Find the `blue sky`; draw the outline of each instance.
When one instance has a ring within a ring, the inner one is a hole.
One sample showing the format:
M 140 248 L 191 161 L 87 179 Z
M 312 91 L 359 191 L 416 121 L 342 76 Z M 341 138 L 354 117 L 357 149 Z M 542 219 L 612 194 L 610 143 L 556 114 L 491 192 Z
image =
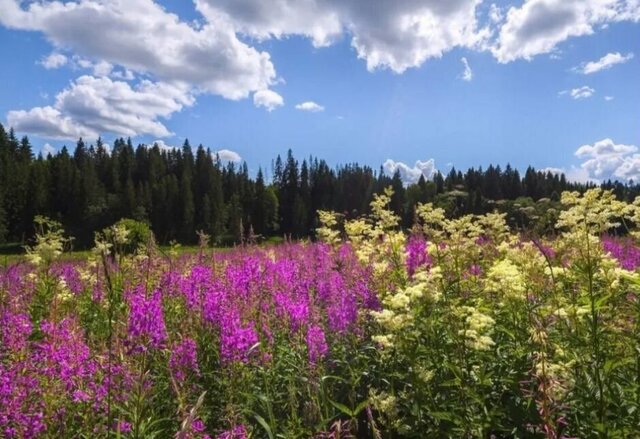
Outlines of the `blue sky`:
M 38 4 L 0 0 L 0 49 L 11 61 L 0 72 L 0 122 L 31 138 L 36 150 L 74 144 L 79 134 L 93 142 L 98 134 L 109 143 L 117 136 L 131 136 L 136 144 L 160 140 L 166 145 L 181 145 L 186 136 L 194 146 L 200 143 L 222 153 L 223 158 L 246 160 L 254 171 L 291 147 L 297 157 L 318 156 L 333 164 L 355 161 L 390 171 L 400 169 L 407 182 L 447 169 L 510 163 L 517 167 L 556 168 L 576 180 L 640 179 L 640 4 L 634 0 L 532 0 L 494 3 L 472 0 L 387 2 L 319 0 L 294 1 L 228 0 L 165 1 L 139 0 L 78 0 L 74 2 Z

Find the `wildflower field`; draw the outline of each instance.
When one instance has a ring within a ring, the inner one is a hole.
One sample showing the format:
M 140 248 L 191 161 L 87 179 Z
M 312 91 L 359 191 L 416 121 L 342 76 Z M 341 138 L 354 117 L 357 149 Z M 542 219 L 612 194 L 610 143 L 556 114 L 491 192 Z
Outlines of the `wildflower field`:
M 640 436 L 640 300 L 640 256 L 635 229 L 640 223 L 640 200 L 630 205 L 616 200 L 612 193 L 595 188 L 583 194 L 564 192 L 555 234 L 541 237 L 509 229 L 502 213 L 446 219 L 444 211 L 429 204 L 417 206 L 417 225 L 408 233 L 399 230 L 397 217 L 387 208 L 391 192 L 375 197 L 368 217 L 348 221 L 331 212 L 320 212 L 319 243 L 290 243 L 268 248 L 248 245 L 224 253 L 207 251 L 181 255 L 161 252 L 150 243 L 130 252 L 127 229 L 117 228 L 97 237 L 94 250 L 85 261 L 60 262 L 65 238 L 55 223 L 44 221 L 26 262 L 0 270 L 0 437 L 7 438 L 489 438 L 628 438 Z

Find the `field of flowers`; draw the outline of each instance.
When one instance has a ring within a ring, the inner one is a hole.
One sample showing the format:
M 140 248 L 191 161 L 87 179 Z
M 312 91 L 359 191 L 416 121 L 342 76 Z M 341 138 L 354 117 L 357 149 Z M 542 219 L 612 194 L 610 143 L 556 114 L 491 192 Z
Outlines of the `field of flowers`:
M 595 189 L 584 194 L 564 193 L 555 236 L 537 237 L 510 230 L 501 214 L 446 219 L 444 211 L 429 204 L 417 206 L 418 222 L 410 233 L 401 232 L 395 215 L 387 209 L 391 192 L 375 197 L 370 217 L 347 221 L 332 212 L 320 212 L 319 243 L 291 243 L 273 247 L 244 246 L 225 253 L 203 250 L 191 255 L 165 254 L 150 243 L 130 253 L 127 230 L 118 227 L 96 238 L 95 249 L 86 261 L 61 262 L 64 238 L 56 223 L 44 221 L 26 262 L 0 270 L 0 437 L 7 438 L 423 438 L 587 438 L 592 437 L 627 438 L 640 436 L 640 267 L 634 227 L 640 224 L 640 200 L 630 205 L 616 200 L 611 193 Z

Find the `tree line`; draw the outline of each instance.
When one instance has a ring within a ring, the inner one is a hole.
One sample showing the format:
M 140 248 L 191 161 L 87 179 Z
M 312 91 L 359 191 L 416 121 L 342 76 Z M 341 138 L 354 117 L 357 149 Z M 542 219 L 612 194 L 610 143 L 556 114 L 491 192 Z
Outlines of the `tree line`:
M 404 185 L 399 171 L 390 176 L 379 170 L 355 163 L 331 167 L 323 160 L 313 157 L 298 161 L 291 151 L 283 158 L 279 156 L 271 163 L 271 178 L 267 179 L 261 168 L 254 177 L 250 175 L 247 164 L 223 163 L 211 150 L 201 145 L 193 148 L 187 139 L 179 149 L 162 149 L 157 145 L 133 145 L 131 139 L 116 138 L 110 151 L 100 139 L 90 145 L 80 138 L 71 152 L 66 146 L 54 154 L 35 155 L 28 137 L 18 138 L 12 128 L 8 132 L 0 124 L 0 243 L 26 243 L 33 235 L 33 219 L 38 214 L 60 221 L 80 249 L 92 244 L 94 233 L 125 217 L 148 223 L 160 243 L 178 242 L 191 245 L 197 241 L 197 230 L 211 235 L 213 243 L 227 245 L 239 242 L 249 236 L 259 237 L 288 236 L 299 238 L 312 236 L 317 225 L 317 209 L 333 210 L 350 217 L 366 214 L 373 196 L 388 186 L 393 187 L 392 209 L 403 219 L 403 226 L 410 227 L 414 221 L 414 206 L 419 202 L 433 202 L 445 208 L 452 215 L 487 212 L 501 205 L 521 209 L 523 205 L 541 199 L 557 200 L 563 190 L 585 190 L 586 185 L 568 182 L 564 175 L 541 172 L 529 167 L 523 175 L 510 166 L 489 166 L 486 170 L 472 168 L 463 173 L 453 168 L 445 175 L 438 172 L 431 181 L 421 177 L 417 183 Z M 631 199 L 638 193 L 636 185 L 607 182 L 603 186 L 613 188 L 620 198 Z M 515 205 L 504 200 L 521 200 Z

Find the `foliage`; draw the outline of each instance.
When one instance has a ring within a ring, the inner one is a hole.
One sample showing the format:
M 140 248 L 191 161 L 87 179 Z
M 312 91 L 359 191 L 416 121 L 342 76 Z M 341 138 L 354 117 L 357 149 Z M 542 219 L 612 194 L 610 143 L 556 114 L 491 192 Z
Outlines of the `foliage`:
M 30 263 L 12 265 L 0 271 L 0 436 L 9 438 L 64 437 L 179 438 L 370 438 L 513 437 L 518 438 L 635 437 L 640 420 L 640 249 L 635 232 L 640 224 L 640 200 L 630 204 L 617 200 L 612 192 L 598 189 L 560 194 L 555 237 L 537 237 L 534 231 L 511 227 L 505 212 L 448 216 L 449 207 L 424 201 L 415 207 L 417 222 L 408 236 L 402 229 L 402 218 L 389 208 L 397 201 L 391 188 L 373 196 L 368 215 L 357 218 L 322 210 L 318 235 L 328 242 L 289 242 L 262 247 L 244 245 L 223 253 L 205 251 L 209 235 L 200 232 L 201 248 L 197 253 L 160 252 L 153 245 L 128 253 L 129 234 L 124 222 L 97 236 L 93 251 L 82 261 L 61 262 L 66 240 L 58 223 L 39 218 L 37 238 L 29 251 Z M 621 229 L 632 232 L 622 239 L 613 234 Z
M 103 238 L 112 243 L 117 243 L 121 245 L 121 252 L 132 254 L 138 249 L 150 245 L 153 239 L 153 234 L 147 224 L 143 222 L 125 218 L 120 220 L 112 226 L 103 230 L 102 233 Z
M 298 161 L 290 150 L 285 157 L 276 157 L 267 180 L 261 168 L 253 178 L 247 164 L 223 163 L 207 148 L 201 145 L 194 147 L 186 140 L 182 148 L 162 149 L 155 145 L 134 145 L 130 139 L 115 139 L 110 149 L 99 139 L 91 145 L 80 138 L 73 148 L 64 147 L 55 154 L 34 156 L 28 137 L 18 139 L 12 129 L 7 133 L 0 125 L 0 242 L 17 242 L 23 245 L 34 236 L 33 219 L 38 215 L 55 219 L 74 237 L 76 248 L 90 249 L 95 234 L 122 218 L 129 218 L 149 224 L 158 242 L 165 245 L 174 240 L 186 245 L 197 244 L 196 230 L 210 234 L 212 244 L 240 244 L 251 232 L 259 239 L 275 236 L 299 238 L 312 237 L 318 225 L 316 212 L 321 210 L 338 212 L 350 220 L 371 213 L 370 204 L 375 194 L 381 194 L 388 185 L 395 190 L 389 205 L 405 230 L 412 226 L 416 217 L 415 205 L 430 202 L 443 209 L 449 217 L 487 213 L 497 208 L 507 214 L 508 225 L 549 232 L 553 230 L 560 192 L 568 190 L 583 191 L 590 186 L 567 182 L 564 176 L 527 168 L 523 175 L 511 166 L 490 166 L 485 170 L 472 168 L 463 173 L 453 168 L 445 175 L 436 172 L 432 182 L 422 179 L 405 186 L 399 172 L 389 175 L 365 165 L 349 164 L 330 168 L 325 161 L 312 157 Z M 639 192 L 639 186 L 605 182 L 602 187 L 614 190 L 617 199 L 632 200 Z

